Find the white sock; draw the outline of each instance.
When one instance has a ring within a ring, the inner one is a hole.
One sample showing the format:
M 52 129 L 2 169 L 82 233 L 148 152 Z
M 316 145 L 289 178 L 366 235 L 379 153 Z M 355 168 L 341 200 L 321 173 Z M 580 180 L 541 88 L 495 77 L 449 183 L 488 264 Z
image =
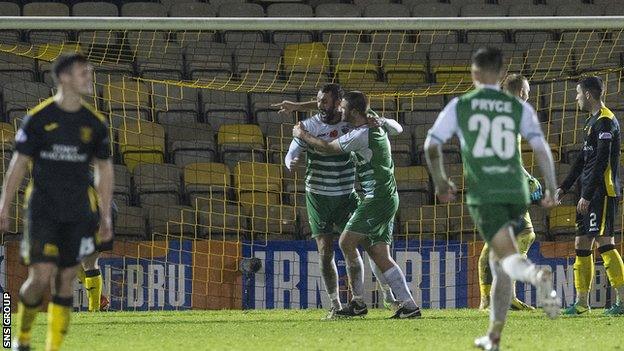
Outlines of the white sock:
M 384 302 L 397 302 L 392 292 L 391 288 L 383 274 L 379 268 L 369 256 L 368 257 L 369 264 L 373 273 L 375 277 L 379 283 L 383 297 Z
M 341 305 L 338 294 L 338 274 L 337 269 L 334 258 L 333 252 L 329 255 L 325 255 L 319 254 L 319 266 L 322 279 L 325 285 L 326 291 L 329 297 L 333 307 L 340 309 Z
M 406 307 L 412 309 L 417 307 L 417 306 L 411 294 L 407 285 L 405 277 L 399 266 L 395 262 L 394 266 L 387 270 L 383 275 L 395 294 L 397 299 L 401 303 Z
M 537 281 L 537 277 L 538 269 L 532 262 L 520 254 L 517 253 L 500 260 L 500 265 L 505 273 L 513 280 L 531 283 L 531 284 L 535 285 Z
M 345 257 L 347 267 L 347 271 L 353 297 L 353 300 L 363 301 L 364 289 L 363 262 L 361 257 L 358 252 L 356 257 L 349 258 Z
M 512 296 L 512 281 L 508 274 L 505 273 L 499 263 L 490 260 L 490 265 L 493 279 L 491 291 L 490 314 L 490 332 L 500 336 L 502 328 L 506 319 L 507 312 L 510 307 Z

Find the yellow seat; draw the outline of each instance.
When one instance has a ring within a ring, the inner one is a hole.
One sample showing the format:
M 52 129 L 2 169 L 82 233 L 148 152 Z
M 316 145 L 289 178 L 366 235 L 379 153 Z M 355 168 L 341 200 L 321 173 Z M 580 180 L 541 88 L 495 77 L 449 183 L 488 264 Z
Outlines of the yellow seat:
M 268 191 L 281 192 L 282 188 L 282 171 L 280 165 L 267 163 L 241 162 L 237 164 L 234 170 L 234 174 L 235 186 L 241 191 Z
M 335 69 L 336 75 L 339 81 L 343 84 L 360 84 L 363 82 L 368 83 L 377 81 L 378 74 L 378 70 L 376 65 L 371 63 L 350 63 L 346 64 L 336 64 Z
M 419 84 L 427 82 L 426 66 L 424 64 L 406 63 L 385 63 L 382 67 L 386 75 L 388 83 L 392 85 L 411 84 Z
M 315 42 L 311 43 L 304 43 L 287 45 L 284 50 L 284 67 L 287 71 L 310 72 L 326 72 L 329 65 L 329 60 L 326 46 L 322 43 Z
M 230 186 L 230 171 L 226 164 L 219 163 L 193 163 L 187 165 L 184 169 L 184 180 L 187 190 L 191 187 L 201 185 L 205 185 L 209 186 L 212 185 L 226 187 Z
M 552 234 L 559 233 L 574 233 L 576 226 L 576 206 L 559 206 L 552 209 L 549 214 L 549 228 Z
M 444 65 L 440 65 L 433 68 L 433 72 L 436 78 L 436 83 L 472 83 L 472 80 L 469 66 L 458 66 Z
M 125 78 L 123 80 L 119 80 L 108 82 L 101 82 L 106 84 L 103 89 L 103 98 L 107 105 L 108 110 L 121 109 L 134 109 L 139 108 L 150 109 L 150 88 L 145 84 L 135 79 Z
M 238 195 L 239 200 L 240 204 L 246 208 L 255 205 L 277 205 L 281 204 L 280 197 L 279 193 L 264 191 L 240 191 Z
M 11 148 L 15 138 L 15 130 L 13 126 L 11 124 L 3 122 L 0 122 L 0 144 L 2 145 L 2 149 Z
M 164 127 L 156 123 L 137 120 L 123 124 L 119 131 L 119 146 L 124 162 L 131 173 L 135 167 L 138 163 L 164 163 L 165 137 Z
M 227 125 L 222 125 L 219 129 L 217 139 L 219 146 L 225 146 L 228 144 L 246 144 L 251 145 L 254 147 L 262 147 L 264 144 L 264 138 L 261 130 L 258 125 L 248 124 L 231 124 Z
M 427 191 L 429 186 L 429 175 L 425 166 L 409 166 L 407 167 L 395 167 L 394 172 L 398 190 L 423 190 Z

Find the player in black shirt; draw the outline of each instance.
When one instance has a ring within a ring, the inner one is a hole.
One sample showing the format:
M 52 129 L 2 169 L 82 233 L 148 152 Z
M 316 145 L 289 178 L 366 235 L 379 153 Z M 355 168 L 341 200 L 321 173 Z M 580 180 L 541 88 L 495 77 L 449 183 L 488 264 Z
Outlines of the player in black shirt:
M 615 247 L 614 236 L 614 222 L 619 198 L 621 191 L 618 173 L 620 153 L 620 127 L 613 113 L 604 105 L 603 98 L 604 85 L 599 77 L 592 76 L 584 79 L 577 86 L 577 101 L 580 109 L 591 113 L 585 122 L 582 154 L 575 162 L 569 174 L 556 192 L 556 198 L 558 202 L 580 177 L 581 197 L 577 206 L 577 236 L 575 241 L 576 259 L 574 265 L 574 279 L 577 296 L 577 302 L 564 311 L 564 314 L 575 315 L 589 311 L 588 298 L 592 283 L 594 271 L 594 265 L 592 252 L 594 240 L 598 242 L 598 249 L 603 259 L 609 281 L 617 292 L 617 302 L 604 312 L 609 315 L 624 315 L 624 265 L 621 257 Z
M 21 254 L 23 261 L 29 268 L 28 278 L 20 288 L 18 319 L 20 325 L 14 347 L 18 350 L 30 350 L 31 329 L 45 291 L 50 284 L 52 294 L 51 301 L 48 306 L 48 330 L 46 340 L 46 350 L 58 350 L 66 333 L 73 302 L 73 283 L 78 265 L 82 259 L 94 252 L 96 243 L 94 236 L 97 231 L 99 241 L 106 242 L 112 238 L 111 206 L 113 171 L 110 155 L 109 129 L 103 116 L 83 100 L 83 96 L 93 94 L 93 69 L 84 56 L 77 54 L 63 54 L 54 62 L 52 71 L 56 83 L 57 93 L 29 111 L 16 135 L 15 151 L 5 179 L 0 200 L 0 231 L 6 231 L 9 221 L 9 207 L 18 188 L 31 163 L 32 178 L 25 194 L 25 228 L 21 246 Z M 90 166 L 93 162 L 97 176 L 96 190 L 90 186 Z

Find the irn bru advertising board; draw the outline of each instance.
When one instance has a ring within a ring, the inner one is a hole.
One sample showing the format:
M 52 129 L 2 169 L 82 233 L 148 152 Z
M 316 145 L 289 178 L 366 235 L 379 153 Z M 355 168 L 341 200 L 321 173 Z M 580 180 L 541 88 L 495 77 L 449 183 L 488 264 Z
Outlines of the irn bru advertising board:
M 326 308 L 328 303 L 318 268 L 318 255 L 314 241 L 270 241 L 261 245 L 202 240 L 177 240 L 148 242 L 116 242 L 113 252 L 103 255 L 100 262 L 104 280 L 104 293 L 111 298 L 111 310 L 239 309 L 306 308 Z M 454 308 L 477 307 L 479 299 L 477 260 L 483 243 L 464 243 L 456 241 L 398 241 L 393 247 L 393 256 L 406 274 L 407 281 L 417 302 L 425 308 Z M 538 264 L 551 266 L 555 274 L 555 288 L 567 306 L 574 301 L 573 264 L 574 247 L 572 243 L 535 243 L 529 252 L 529 257 Z M 26 268 L 18 263 L 19 242 L 11 241 L 0 247 L 0 292 L 7 291 L 15 298 L 20 285 L 26 277 Z M 609 285 L 602 262 L 596 263 L 596 274 L 590 299 L 593 307 L 605 307 L 615 296 Z M 263 265 L 258 272 L 244 279 L 238 269 L 240 257 L 257 257 Z M 366 298 L 370 304 L 376 304 L 375 282 L 365 258 L 365 280 L 368 293 Z M 347 281 L 344 261 L 338 249 L 336 253 L 343 301 L 347 299 Z M 82 286 L 75 282 L 74 305 L 77 310 L 86 310 L 87 302 Z M 535 304 L 535 289 L 518 283 L 517 292 L 519 297 L 530 303 Z M 13 298 L 11 302 L 16 305 L 17 299 Z

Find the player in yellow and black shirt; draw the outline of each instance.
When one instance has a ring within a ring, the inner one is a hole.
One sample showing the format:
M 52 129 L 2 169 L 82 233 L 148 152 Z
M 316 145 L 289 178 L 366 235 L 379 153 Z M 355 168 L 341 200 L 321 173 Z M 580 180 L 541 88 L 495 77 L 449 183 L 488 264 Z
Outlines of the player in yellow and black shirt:
M 580 177 L 581 189 L 581 197 L 577 206 L 577 236 L 575 241 L 576 259 L 574 265 L 574 279 L 577 296 L 575 304 L 565 310 L 564 314 L 575 315 L 589 311 L 588 297 L 594 275 L 594 265 L 592 251 L 594 240 L 598 242 L 598 250 L 602 256 L 609 281 L 617 291 L 617 302 L 604 312 L 609 315 L 624 315 L 624 266 L 621 256 L 615 248 L 614 235 L 614 221 L 621 189 L 618 174 L 620 151 L 620 127 L 613 113 L 604 105 L 603 98 L 604 85 L 599 77 L 592 76 L 584 79 L 577 86 L 577 101 L 580 109 L 591 113 L 585 122 L 584 133 L 585 137 L 581 156 L 577 159 L 568 175 L 556 193 L 558 202 Z
M 15 152 L 6 175 L 0 202 L 0 231 L 6 231 L 9 220 L 9 208 L 18 187 L 31 164 L 32 178 L 26 192 L 26 214 L 24 235 L 21 246 L 21 255 L 25 264 L 29 266 L 29 276 L 20 289 L 18 317 L 19 330 L 13 347 L 18 350 L 30 350 L 31 329 L 46 289 L 52 285 L 52 296 L 48 308 L 48 328 L 45 350 L 58 350 L 67 331 L 70 313 L 73 303 L 73 283 L 78 265 L 83 258 L 93 253 L 96 247 L 95 232 L 99 235 L 99 241 L 106 242 L 112 238 L 111 204 L 113 177 L 113 170 L 110 154 L 109 131 L 104 117 L 84 101 L 82 96 L 93 95 L 93 69 L 84 56 L 77 54 L 64 54 L 54 62 L 52 71 L 56 82 L 57 93 L 29 111 L 16 135 Z M 90 166 L 93 162 L 97 181 L 94 189 L 91 185 Z

